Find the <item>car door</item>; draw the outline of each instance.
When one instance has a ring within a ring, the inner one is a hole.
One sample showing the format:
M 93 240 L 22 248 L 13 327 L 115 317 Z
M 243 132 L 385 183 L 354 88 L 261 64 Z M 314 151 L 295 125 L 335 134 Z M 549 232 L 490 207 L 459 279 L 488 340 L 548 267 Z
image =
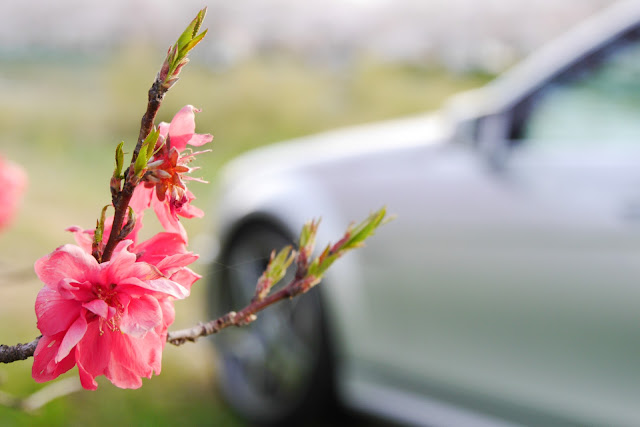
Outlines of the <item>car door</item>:
M 478 141 L 509 154 L 486 164 L 460 147 L 441 150 L 439 162 L 431 162 L 413 183 L 411 202 L 395 196 L 400 223 L 405 212 L 410 223 L 398 225 L 385 243 L 397 247 L 387 260 L 393 269 L 373 269 L 370 279 L 373 283 L 371 300 L 377 301 L 376 329 L 387 345 L 367 355 L 372 365 L 385 366 L 391 377 L 429 395 L 524 422 L 640 425 L 640 269 L 640 44 L 633 32 L 612 42 L 535 89 L 510 109 L 496 115 L 504 125 L 505 140 Z M 385 304 L 393 304 L 397 311 L 385 310 Z

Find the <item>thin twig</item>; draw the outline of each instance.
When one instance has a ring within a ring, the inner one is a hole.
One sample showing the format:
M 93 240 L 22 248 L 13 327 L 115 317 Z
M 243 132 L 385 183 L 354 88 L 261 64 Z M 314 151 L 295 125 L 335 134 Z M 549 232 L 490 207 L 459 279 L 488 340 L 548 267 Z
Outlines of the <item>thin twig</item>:
M 168 88 L 162 84 L 162 81 L 157 77 L 148 92 L 148 102 L 146 111 L 141 120 L 141 126 L 137 143 L 135 147 L 129 169 L 128 169 L 122 190 L 115 194 L 112 201 L 115 210 L 113 224 L 110 234 L 99 261 L 104 262 L 108 261 L 111 257 L 115 248 L 120 240 L 120 232 L 123 227 L 125 218 L 127 217 L 128 207 L 134 191 L 138 183 L 134 173 L 134 167 L 141 148 L 144 141 L 151 131 L 158 111 Z
M 256 313 L 279 301 L 292 298 L 307 291 L 310 287 L 308 286 L 308 280 L 294 280 L 294 281 L 282 289 L 260 300 L 253 300 L 248 306 L 237 312 L 232 311 L 214 320 L 190 328 L 169 332 L 167 342 L 176 346 L 179 346 L 187 342 L 194 342 L 199 338 L 215 334 L 228 327 L 233 326 L 243 326 L 253 322 L 256 318 Z
M 31 342 L 24 344 L 17 344 L 13 346 L 0 345 L 0 363 L 9 363 L 21 360 L 25 360 L 33 356 L 36 348 L 41 336 Z

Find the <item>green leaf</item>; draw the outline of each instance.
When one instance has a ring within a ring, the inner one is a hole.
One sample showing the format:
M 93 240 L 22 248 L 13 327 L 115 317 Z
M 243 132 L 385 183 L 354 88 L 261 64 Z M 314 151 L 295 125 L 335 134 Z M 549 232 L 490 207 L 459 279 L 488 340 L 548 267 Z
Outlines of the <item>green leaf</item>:
M 143 147 L 140 152 L 138 156 L 134 165 L 134 175 L 136 176 L 140 176 L 146 167 L 147 163 L 146 152 L 146 147 Z
M 154 127 L 145 140 L 144 145 L 145 143 L 147 147 L 146 152 L 147 163 L 151 157 L 157 152 L 155 149 L 160 133 L 160 130 L 154 126 Z
M 166 76 L 162 75 L 164 79 L 163 83 L 170 86 L 175 82 L 180 70 L 187 62 L 186 57 L 190 50 L 194 48 L 207 34 L 206 28 L 202 33 L 198 34 L 206 14 L 207 8 L 204 9 L 200 10 L 194 20 L 189 24 L 169 51 L 167 56 L 166 63 L 168 66 L 168 72 Z
M 124 154 L 123 149 L 124 141 L 123 141 L 116 147 L 115 160 L 116 164 L 114 172 L 114 177 L 118 178 L 122 176 L 122 171 L 124 160 Z
M 206 15 L 207 7 L 199 11 L 197 15 L 186 28 L 183 32 L 178 39 L 177 43 L 179 50 L 182 50 L 189 42 L 195 38 Z
M 320 219 L 316 220 L 312 220 L 304 224 L 303 228 L 302 228 L 299 240 L 299 248 L 304 248 L 311 247 L 312 250 L 315 242 L 317 231 L 320 221 Z
M 270 289 L 284 277 L 288 268 L 296 258 L 296 253 L 293 251 L 291 246 L 286 246 L 276 255 L 275 251 L 272 251 L 268 265 L 259 278 L 256 285 L 255 298 L 257 300 L 261 300 L 268 295 Z
M 206 35 L 209 29 L 205 29 L 201 34 L 196 37 L 195 37 L 184 46 L 184 51 L 187 52 L 194 48 Z
M 103 238 L 104 230 L 104 226 L 106 214 L 106 210 L 111 206 L 107 205 L 102 208 L 100 219 L 97 221 L 96 228 L 94 234 L 93 248 L 100 248 Z
M 160 134 L 159 129 L 155 128 L 149 133 L 145 139 L 142 144 L 137 158 L 134 167 L 134 173 L 136 176 L 140 176 L 147 166 L 148 161 L 153 155 L 155 151 L 155 146 Z
M 374 234 L 375 229 L 380 225 L 385 218 L 386 214 L 386 207 L 382 207 L 381 209 L 369 215 L 369 217 L 351 229 L 349 230 L 350 236 L 345 243 L 343 247 L 345 250 L 357 247 L 365 241 L 369 237 Z
M 272 280 L 274 284 L 280 281 L 285 275 L 288 268 L 291 264 L 295 258 L 295 253 L 292 252 L 292 246 L 286 246 L 285 248 L 281 249 L 276 256 L 272 259 L 267 267 L 267 276 Z
M 312 276 L 320 278 L 333 263 L 345 253 L 350 250 L 361 246 L 366 239 L 374 234 L 375 229 L 382 224 L 386 223 L 390 219 L 386 217 L 386 208 L 384 207 L 379 210 L 369 215 L 369 217 L 360 223 L 353 227 L 349 227 L 342 239 L 334 245 L 328 244 L 321 254 L 310 263 L 306 276 Z
M 196 36 L 206 15 L 207 10 L 207 6 L 199 11 L 195 20 L 196 24 L 193 30 L 192 37 L 192 38 Z

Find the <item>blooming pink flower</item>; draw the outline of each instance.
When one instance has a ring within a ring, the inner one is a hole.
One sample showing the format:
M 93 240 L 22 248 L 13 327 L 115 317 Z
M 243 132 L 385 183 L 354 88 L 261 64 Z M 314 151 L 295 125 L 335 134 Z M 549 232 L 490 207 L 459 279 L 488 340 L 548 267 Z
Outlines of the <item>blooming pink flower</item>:
M 189 290 L 179 283 L 166 277 L 162 270 L 169 271 L 182 261 L 178 260 L 183 254 L 163 257 L 156 266 L 136 259 L 136 255 L 128 250 L 133 241 L 125 240 L 118 245 L 111 260 L 100 264 L 85 250 L 75 245 L 64 245 L 36 262 L 35 269 L 38 276 L 45 284 L 36 298 L 37 325 L 43 335 L 35 351 L 32 372 L 34 379 L 39 382 L 49 381 L 77 365 L 82 386 L 88 389 L 97 389 L 96 376 L 104 375 L 115 385 L 122 388 L 139 388 L 142 384 L 141 377 L 150 378 L 153 373 L 159 374 L 161 369 L 161 355 L 166 341 L 167 329 L 174 319 L 173 299 L 182 299 L 189 295 Z M 150 244 L 155 254 L 160 246 Z
M 197 254 L 187 251 L 185 237 L 178 233 L 161 232 L 141 243 L 137 244 L 137 235 L 142 226 L 142 215 L 139 215 L 134 229 L 128 238 L 132 243 L 126 250 L 136 255 L 137 262 L 143 262 L 153 265 L 165 276 L 190 290 L 192 285 L 202 277 L 186 267 L 200 258 Z M 73 232 L 77 244 L 88 254 L 92 254 L 92 245 L 95 231 L 73 226 L 66 230 Z M 103 243 L 107 242 L 114 217 L 110 217 L 105 220 L 105 226 L 103 236 Z
M 23 193 L 27 183 L 27 176 L 24 170 L 16 164 L 8 161 L 0 156 L 0 229 L 6 228 L 15 215 Z
M 195 198 L 192 193 L 188 190 L 184 181 L 189 180 L 203 181 L 186 175 L 196 169 L 187 166 L 199 152 L 193 153 L 189 150 L 185 153 L 187 145 L 196 146 L 201 146 L 211 141 L 213 136 L 209 134 L 195 134 L 195 112 L 201 111 L 188 104 L 178 112 L 169 124 L 163 122 L 159 124 L 160 136 L 159 140 L 160 144 L 164 143 L 149 161 L 147 170 L 143 178 L 144 188 L 138 187 L 134 196 L 140 200 L 138 205 L 142 208 L 152 206 L 165 230 L 182 234 L 186 237 L 183 227 L 179 222 L 178 216 L 189 218 L 203 216 L 203 212 L 190 204 Z

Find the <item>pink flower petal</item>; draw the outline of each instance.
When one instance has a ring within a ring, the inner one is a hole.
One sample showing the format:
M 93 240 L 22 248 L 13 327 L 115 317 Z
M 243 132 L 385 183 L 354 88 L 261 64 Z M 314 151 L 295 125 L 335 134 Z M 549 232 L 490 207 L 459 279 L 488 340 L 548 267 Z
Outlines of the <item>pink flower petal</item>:
M 99 299 L 95 299 L 87 303 L 85 303 L 81 306 L 89 311 L 105 319 L 109 319 L 109 305 L 103 300 Z
M 103 268 L 102 283 L 106 285 L 123 283 L 126 279 L 134 277 L 143 280 L 154 279 L 163 276 L 154 266 L 143 262 L 136 262 L 136 255 L 126 249 L 133 243 L 129 239 L 119 243 L 111 260 L 102 264 Z
M 179 269 L 185 267 L 190 264 L 196 261 L 199 257 L 198 255 L 191 253 L 176 253 L 175 255 L 165 256 L 156 266 L 163 274 L 168 275 L 173 273 Z
M 85 230 L 77 226 L 68 227 L 65 231 L 72 232 L 77 245 L 81 247 L 86 253 L 91 253 L 94 233 L 94 230 Z
M 212 141 L 213 139 L 213 135 L 209 134 L 196 134 L 194 133 L 191 138 L 188 142 L 189 145 L 196 146 L 201 146 Z
M 197 111 L 192 105 L 187 105 L 177 112 L 171 121 L 168 132 L 170 139 L 171 147 L 174 147 L 181 151 L 185 149 L 188 142 L 192 137 L 195 132 L 195 117 L 194 112 Z
M 113 360 L 108 366 L 105 372 L 105 376 L 116 386 L 123 389 L 139 389 L 142 385 L 141 376 L 122 365 L 119 361 Z M 151 374 L 147 377 L 150 378 Z
M 154 189 L 152 188 L 147 188 L 142 185 L 138 185 L 134 191 L 133 195 L 130 201 L 129 205 L 134 211 L 138 216 L 142 214 L 142 212 L 150 207 L 151 200 Z
M 88 326 L 83 339 L 76 345 L 76 358 L 81 384 L 86 389 L 96 390 L 97 386 L 96 377 L 104 374 L 108 365 L 111 354 L 111 350 L 112 336 L 121 332 L 111 332 L 108 328 L 101 332 L 99 328 L 99 322 L 91 322 Z
M 147 333 L 143 338 L 135 338 L 125 334 L 114 335 L 112 347 L 112 354 L 105 374 L 110 381 L 115 385 L 122 388 L 139 388 L 142 384 L 141 377 L 151 378 L 154 370 L 158 373 L 160 372 L 160 366 L 161 352 L 164 344 L 159 336 L 153 332 Z
M 34 362 L 32 366 L 32 376 L 36 382 L 44 382 L 52 380 L 71 369 L 75 364 L 75 355 L 73 352 L 57 364 L 54 359 L 58 351 L 65 332 L 51 336 L 42 336 L 39 341 L 34 354 Z
M 60 280 L 71 278 L 79 282 L 90 280 L 94 277 L 98 269 L 98 263 L 91 255 L 86 253 L 83 249 L 75 245 L 68 244 L 60 247 L 50 254 L 43 257 L 36 261 L 35 266 L 35 271 L 39 278 L 48 286 L 55 289 Z
M 160 135 L 162 138 L 166 139 L 169 133 L 169 123 L 164 122 L 160 122 L 162 123 L 159 123 L 158 127 Z
M 186 231 L 180 222 L 176 215 L 172 214 L 169 206 L 166 202 L 159 201 L 155 196 L 152 201 L 152 206 L 157 217 L 162 226 L 167 232 L 176 233 L 180 235 L 186 243 L 188 243 L 188 239 Z
M 186 289 L 190 290 L 193 284 L 198 280 L 202 278 L 202 276 L 197 274 L 188 268 L 184 267 L 179 270 L 170 276 L 170 280 L 174 281 L 185 287 Z
M 146 262 L 155 265 L 167 256 L 186 252 L 186 243 L 181 235 L 177 233 L 161 232 L 137 246 L 135 247 L 135 251 L 138 255 L 138 262 Z
M 92 291 L 92 284 L 87 281 L 80 283 L 72 279 L 62 279 L 58 284 L 57 290 L 61 297 L 66 299 L 70 299 L 78 301 L 87 301 L 93 299 L 95 296 Z
M 37 319 L 37 326 L 43 335 L 52 336 L 60 332 L 67 330 L 70 326 L 80 314 L 80 309 L 81 305 L 78 301 L 62 298 L 59 293 L 46 286 L 39 291 L 36 299 L 35 308 Z
M 174 322 L 175 318 L 175 310 L 173 302 L 168 298 L 163 298 L 159 300 L 163 315 L 163 324 L 155 329 L 162 338 L 163 347 L 166 340 L 166 336 L 168 327 Z
M 81 314 L 69 328 L 64 336 L 54 360 L 58 363 L 69 355 L 74 346 L 76 346 L 83 337 L 87 329 L 87 322 L 85 317 Z
M 163 334 L 160 335 L 154 332 L 150 332 L 143 338 L 146 352 L 146 363 L 155 373 L 157 375 L 161 373 L 161 368 L 162 352 L 166 342 L 166 328 Z
M 120 328 L 122 332 L 136 338 L 141 338 L 150 330 L 154 328 L 162 322 L 162 310 L 156 298 L 146 295 L 139 298 L 135 298 L 131 300 L 120 321 Z
M 166 295 L 163 296 L 171 296 L 177 299 L 185 299 L 189 294 L 189 290 L 183 286 L 166 278 L 143 281 L 135 278 L 131 278 L 120 283 L 119 286 L 123 293 L 127 293 L 131 295 L 138 296 L 142 295 L 150 291 Z M 159 297 L 163 295 L 158 295 Z
M 185 218 L 202 218 L 204 215 L 204 211 L 203 211 L 199 208 L 190 204 L 185 204 L 182 208 L 179 213 L 179 215 Z

